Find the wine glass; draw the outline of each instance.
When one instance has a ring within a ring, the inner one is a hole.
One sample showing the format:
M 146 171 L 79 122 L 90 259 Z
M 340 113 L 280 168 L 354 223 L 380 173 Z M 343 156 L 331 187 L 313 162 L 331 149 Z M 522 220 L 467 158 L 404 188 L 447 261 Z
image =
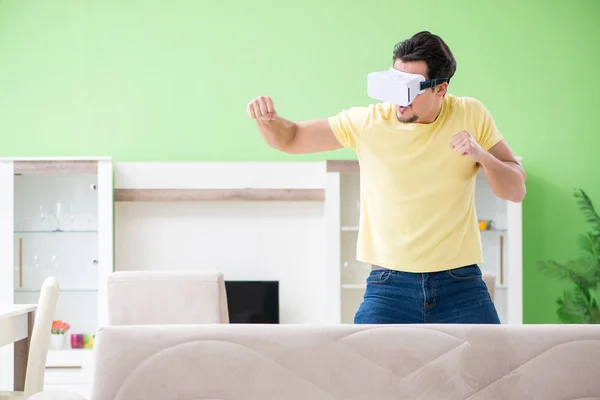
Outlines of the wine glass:
M 59 232 L 60 230 L 61 232 L 60 225 L 61 207 L 61 202 L 57 202 L 55 206 L 55 218 L 57 223 L 57 227 L 55 231 Z
M 360 264 L 356 261 L 352 260 L 344 261 L 344 272 L 343 274 L 345 282 L 350 284 L 357 283 L 360 278 Z
M 68 207 L 68 211 L 70 227 L 71 230 L 75 230 L 75 223 L 76 223 L 74 206 L 73 202 L 69 202 Z
M 45 206 L 40 206 L 39 209 L 40 228 L 41 231 L 45 230 L 45 226 L 46 214 L 44 207 Z
M 50 261 L 51 269 L 56 270 L 60 270 L 60 266 L 59 264 L 58 257 L 55 255 L 54 254 L 51 258 L 51 263 Z

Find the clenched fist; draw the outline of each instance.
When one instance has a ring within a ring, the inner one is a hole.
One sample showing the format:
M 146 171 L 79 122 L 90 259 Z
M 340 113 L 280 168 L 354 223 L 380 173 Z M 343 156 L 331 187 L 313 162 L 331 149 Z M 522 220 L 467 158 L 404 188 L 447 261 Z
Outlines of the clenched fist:
M 272 100 L 269 96 L 260 96 L 248 103 L 247 108 L 248 115 L 253 119 L 260 120 L 276 120 L 278 117 L 276 112 L 274 108 L 274 104 Z
M 477 142 L 468 131 L 464 130 L 454 136 L 451 141 L 450 147 L 460 154 L 464 156 L 468 156 L 476 162 L 480 162 L 485 151 Z

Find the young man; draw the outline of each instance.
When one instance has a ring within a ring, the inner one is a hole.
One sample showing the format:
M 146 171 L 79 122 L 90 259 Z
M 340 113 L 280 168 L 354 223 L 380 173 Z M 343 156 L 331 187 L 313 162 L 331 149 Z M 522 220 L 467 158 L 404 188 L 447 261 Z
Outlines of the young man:
M 394 47 L 393 66 L 396 70 L 421 75 L 426 79 L 443 78 L 447 79 L 418 95 L 410 105 L 403 107 L 385 102 L 365 107 L 349 108 L 332 117 L 301 122 L 292 122 L 279 117 L 270 98 L 260 96 L 247 105 L 248 115 L 254 119 L 265 141 L 273 148 L 292 154 L 328 151 L 345 147 L 355 149 L 359 160 L 361 179 L 361 214 L 357 258 L 372 265 L 364 298 L 355 317 L 355 323 L 500 323 L 498 315 L 481 276 L 482 251 L 475 207 L 474 190 L 476 172 L 482 168 L 496 195 L 509 201 L 521 202 L 525 195 L 525 173 L 497 128 L 491 115 L 483 105 L 473 98 L 453 96 L 447 92 L 449 82 L 456 70 L 456 62 L 449 48 L 441 38 L 428 32 L 420 32 Z

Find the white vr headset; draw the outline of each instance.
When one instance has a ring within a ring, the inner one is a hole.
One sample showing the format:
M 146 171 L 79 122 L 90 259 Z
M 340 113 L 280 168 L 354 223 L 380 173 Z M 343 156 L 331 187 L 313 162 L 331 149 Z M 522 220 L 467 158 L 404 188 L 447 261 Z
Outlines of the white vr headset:
M 418 95 L 424 93 L 426 89 L 434 87 L 439 84 L 445 82 L 449 82 L 449 78 L 438 78 L 427 80 L 421 75 L 408 73 L 392 68 L 388 69 L 390 70 L 369 73 L 367 77 L 367 88 L 368 96 L 379 101 L 388 102 L 396 105 L 407 106 L 411 104 Z

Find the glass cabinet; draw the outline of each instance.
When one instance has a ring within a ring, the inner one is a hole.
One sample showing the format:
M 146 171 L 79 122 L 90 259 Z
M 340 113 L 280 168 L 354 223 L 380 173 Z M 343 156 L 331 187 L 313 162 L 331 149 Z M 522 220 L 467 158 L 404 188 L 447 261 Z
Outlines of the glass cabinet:
M 60 293 L 54 319 L 67 323 L 69 327 L 64 335 L 53 335 L 47 365 L 49 376 L 54 369 L 79 371 L 89 361 L 95 333 L 99 326 L 106 323 L 106 278 L 113 269 L 113 184 L 112 163 L 109 158 L 95 159 L 0 159 L 0 185 L 3 195 L 0 204 L 1 227 L 0 240 L 1 251 L 0 302 L 22 304 L 37 304 L 43 281 L 50 276 L 56 277 L 60 286 Z M 5 367 L 11 363 L 6 361 L 1 364 Z M 5 350 L 3 357 L 11 357 Z M 48 382 L 53 383 L 50 375 Z

